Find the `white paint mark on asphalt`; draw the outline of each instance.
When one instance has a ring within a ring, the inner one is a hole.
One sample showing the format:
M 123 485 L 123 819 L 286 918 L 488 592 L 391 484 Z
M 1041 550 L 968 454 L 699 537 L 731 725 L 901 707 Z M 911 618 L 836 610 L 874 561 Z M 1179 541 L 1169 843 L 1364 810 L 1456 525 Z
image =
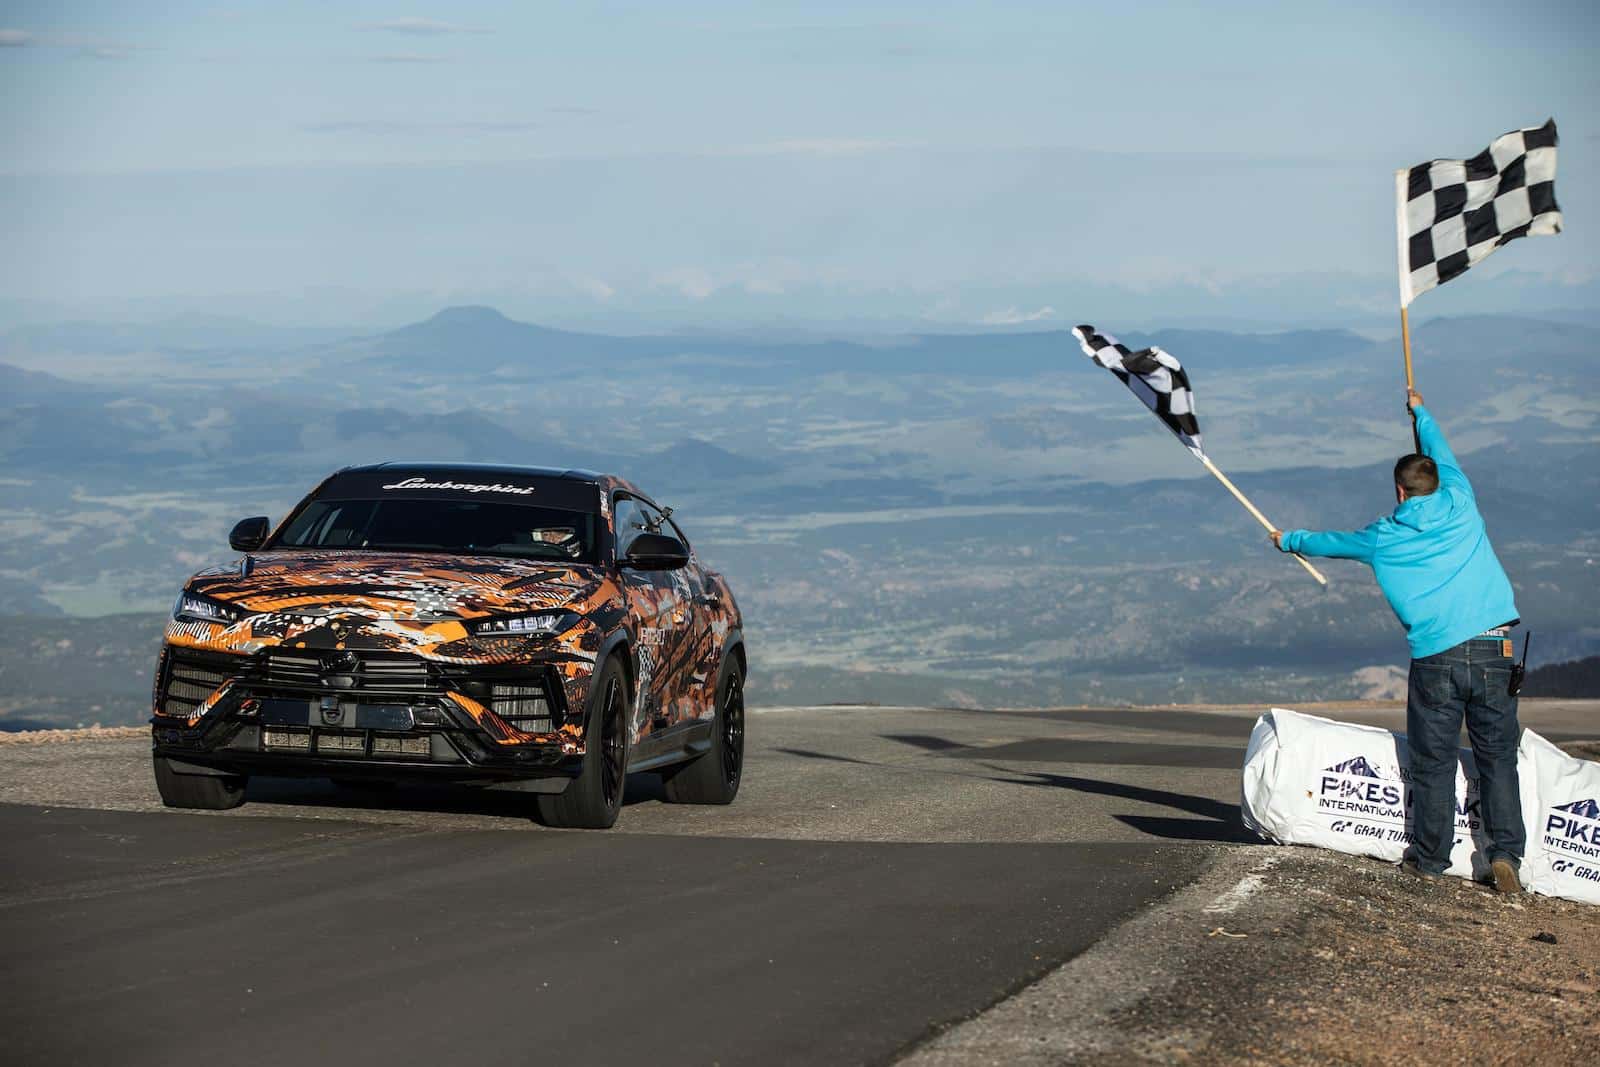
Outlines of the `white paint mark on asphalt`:
M 1220 895 L 1202 910 L 1204 914 L 1216 915 L 1232 913 L 1263 887 L 1265 873 L 1284 858 L 1283 852 L 1275 852 L 1267 856 L 1247 875 L 1227 891 Z

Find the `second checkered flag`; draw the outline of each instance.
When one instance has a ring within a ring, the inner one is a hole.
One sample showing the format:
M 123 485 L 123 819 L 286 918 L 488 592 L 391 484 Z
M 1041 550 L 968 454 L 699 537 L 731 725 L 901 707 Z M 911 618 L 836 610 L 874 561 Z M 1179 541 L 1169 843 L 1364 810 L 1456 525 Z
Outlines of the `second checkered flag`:
M 1157 346 L 1134 351 L 1111 335 L 1099 332 L 1092 325 L 1079 325 L 1072 331 L 1083 350 L 1094 362 L 1112 372 L 1134 394 L 1267 530 L 1276 532 L 1276 528 L 1211 460 L 1203 450 L 1199 426 L 1195 413 L 1194 395 L 1186 371 L 1175 357 Z M 1294 556 L 1320 585 L 1326 586 L 1326 578 L 1299 553 Z
M 1554 194 L 1558 137 L 1553 118 L 1541 126 L 1516 130 L 1501 136 L 1476 156 L 1465 160 L 1437 159 L 1396 172 L 1401 304 L 1405 309 L 1419 294 L 1455 278 L 1511 240 L 1528 235 L 1548 235 L 1560 232 L 1563 221 Z
M 1098 332 L 1090 324 L 1074 327 L 1073 333 L 1086 355 L 1118 377 L 1174 434 L 1198 458 L 1204 460 L 1192 389 L 1185 371 L 1177 359 L 1160 348 L 1154 347 L 1133 351 L 1112 336 Z

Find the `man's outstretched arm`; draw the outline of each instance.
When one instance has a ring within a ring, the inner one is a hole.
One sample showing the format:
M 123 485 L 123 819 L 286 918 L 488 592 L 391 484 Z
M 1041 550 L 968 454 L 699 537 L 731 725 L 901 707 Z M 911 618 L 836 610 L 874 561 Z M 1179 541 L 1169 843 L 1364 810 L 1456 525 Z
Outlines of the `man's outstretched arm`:
M 1414 390 L 1408 390 L 1408 403 L 1414 420 L 1420 452 L 1434 460 L 1438 469 L 1441 486 L 1459 489 L 1472 496 L 1472 488 L 1437 423 L 1423 405 L 1423 397 Z
M 1370 564 L 1374 557 L 1377 541 L 1377 523 L 1362 530 L 1350 532 L 1319 532 L 1303 530 L 1275 531 L 1271 534 L 1271 540 L 1282 551 L 1299 553 L 1305 556 L 1352 559 Z

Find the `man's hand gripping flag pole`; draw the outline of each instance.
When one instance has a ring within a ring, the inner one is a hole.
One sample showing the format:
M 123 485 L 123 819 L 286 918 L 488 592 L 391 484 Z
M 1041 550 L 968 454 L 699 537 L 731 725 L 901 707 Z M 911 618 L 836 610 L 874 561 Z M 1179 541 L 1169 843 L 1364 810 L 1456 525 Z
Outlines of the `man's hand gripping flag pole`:
M 1212 462 L 1202 449 L 1192 390 L 1185 371 L 1176 358 L 1158 347 L 1133 352 L 1110 335 L 1099 333 L 1090 325 L 1080 325 L 1072 331 L 1085 352 L 1091 359 L 1117 376 L 1162 422 L 1180 441 L 1271 534 L 1279 532 L 1261 512 Z M 1298 552 L 1295 557 L 1319 584 L 1326 586 L 1326 578 Z

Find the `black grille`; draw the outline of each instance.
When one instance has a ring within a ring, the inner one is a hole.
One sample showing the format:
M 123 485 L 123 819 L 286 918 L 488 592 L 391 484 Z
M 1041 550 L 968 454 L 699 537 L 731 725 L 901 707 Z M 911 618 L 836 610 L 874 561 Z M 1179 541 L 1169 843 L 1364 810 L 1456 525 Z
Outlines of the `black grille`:
M 356 689 L 378 693 L 409 694 L 435 694 L 444 692 L 444 688 L 424 660 L 409 656 L 380 656 L 333 652 L 327 653 L 275 651 L 262 655 L 254 680 L 258 684 L 271 687 L 303 690 Z
M 174 650 L 167 659 L 158 706 L 163 715 L 188 719 L 208 697 L 236 674 L 232 669 L 235 665 L 223 658 L 205 657 Z

